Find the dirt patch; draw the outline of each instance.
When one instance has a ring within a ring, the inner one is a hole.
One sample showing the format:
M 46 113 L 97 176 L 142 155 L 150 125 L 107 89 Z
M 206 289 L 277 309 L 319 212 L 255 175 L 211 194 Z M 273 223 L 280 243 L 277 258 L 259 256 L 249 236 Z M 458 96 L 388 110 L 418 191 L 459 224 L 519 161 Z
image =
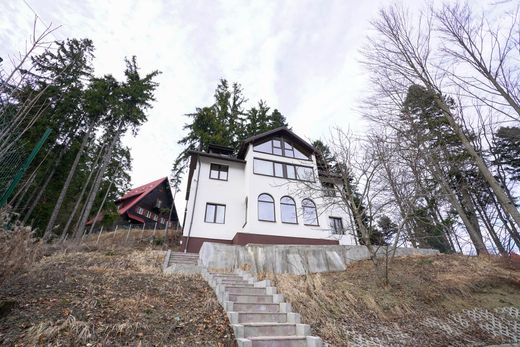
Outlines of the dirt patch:
M 226 316 L 210 287 L 199 275 L 164 275 L 160 268 L 165 252 L 149 249 L 135 250 L 124 249 L 58 252 L 39 261 L 30 270 L 9 278 L 0 286 L 0 303 L 5 303 L 0 318 L 0 345 L 80 345 L 103 346 L 141 345 L 234 346 L 234 338 Z
M 314 332 L 332 345 L 345 346 L 347 341 L 352 341 L 353 331 L 358 335 L 379 338 L 383 345 L 392 343 L 384 338 L 399 331 L 409 336 L 408 342 L 403 337 L 399 345 L 416 345 L 419 340 L 422 346 L 467 345 L 475 341 L 487 344 L 496 344 L 509 342 L 493 335 L 477 326 L 459 327 L 462 333 L 457 336 L 450 336 L 437 329 L 427 329 L 424 324 L 425 320 L 442 320 L 451 314 L 457 314 L 466 309 L 480 308 L 492 310 L 502 307 L 520 307 L 520 276 L 519 267 L 494 258 L 480 258 L 449 255 L 426 257 L 411 257 L 396 259 L 390 271 L 390 286 L 383 286 L 381 273 L 376 270 L 370 261 L 358 262 L 350 265 L 347 271 L 343 272 L 297 276 L 285 275 L 269 276 L 306 323 L 310 323 Z

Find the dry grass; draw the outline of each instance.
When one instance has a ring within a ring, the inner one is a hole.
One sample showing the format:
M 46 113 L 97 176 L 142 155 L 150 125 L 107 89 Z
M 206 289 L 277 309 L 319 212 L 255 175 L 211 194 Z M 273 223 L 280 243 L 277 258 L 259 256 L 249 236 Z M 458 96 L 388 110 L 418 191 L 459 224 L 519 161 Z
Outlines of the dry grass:
M 6 230 L 0 227 L 0 261 L 2 265 L 0 268 L 0 285 L 11 276 L 22 271 L 26 270 L 35 262 L 42 258 L 44 252 L 44 248 L 40 241 L 32 237 L 32 233 L 29 228 L 15 227 L 14 230 Z
M 57 251 L 37 263 L 29 270 L 11 278 L 0 287 L 0 301 L 13 303 L 8 310 L 0 313 L 0 345 L 45 345 L 58 346 L 89 345 L 93 346 L 154 345 L 185 346 L 205 345 L 218 346 L 233 345 L 233 335 L 225 315 L 211 289 L 199 275 L 164 275 L 160 268 L 165 252 L 147 247 L 143 249 L 115 248 Z
M 390 286 L 383 286 L 381 277 L 370 261 L 354 263 L 344 272 L 299 276 L 287 275 L 265 276 L 272 279 L 278 288 L 301 314 L 304 321 L 310 323 L 315 333 L 333 345 L 344 346 L 348 340 L 349 330 L 353 330 L 367 336 L 380 336 L 383 330 L 395 330 L 396 324 L 403 331 L 423 342 L 423 346 L 440 346 L 450 344 L 456 345 L 476 336 L 483 342 L 491 344 L 502 341 L 471 326 L 457 341 L 440 335 L 434 331 L 427 331 L 420 324 L 425 317 L 442 318 L 449 314 L 476 307 L 492 309 L 498 307 L 513 306 L 520 307 L 520 266 L 497 259 L 442 255 L 431 257 L 413 257 L 396 259 L 390 271 Z

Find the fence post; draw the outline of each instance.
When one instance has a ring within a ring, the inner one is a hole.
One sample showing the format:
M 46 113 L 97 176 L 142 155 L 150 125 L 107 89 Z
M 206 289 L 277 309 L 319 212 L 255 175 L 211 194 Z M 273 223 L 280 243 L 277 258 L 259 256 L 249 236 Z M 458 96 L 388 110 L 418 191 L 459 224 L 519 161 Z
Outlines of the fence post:
M 102 225 L 99 233 L 97 238 L 96 245 L 97 246 L 99 242 L 100 237 L 103 231 L 103 225 Z
M 164 244 L 167 245 L 168 240 L 167 236 L 168 238 L 168 221 L 166 222 L 165 231 L 164 240 Z
M 143 223 L 143 225 L 141 235 L 141 240 L 142 240 L 144 236 L 144 232 L 146 223 Z
M 128 243 L 128 239 L 132 228 L 132 224 L 130 222 L 129 227 L 125 241 L 126 245 Z
M 156 231 L 157 223 L 157 222 L 155 222 L 154 228 L 152 236 L 152 240 L 153 238 L 154 240 Z
M 114 235 L 113 240 L 115 240 L 115 238 L 118 228 L 119 225 L 116 225 L 114 232 Z

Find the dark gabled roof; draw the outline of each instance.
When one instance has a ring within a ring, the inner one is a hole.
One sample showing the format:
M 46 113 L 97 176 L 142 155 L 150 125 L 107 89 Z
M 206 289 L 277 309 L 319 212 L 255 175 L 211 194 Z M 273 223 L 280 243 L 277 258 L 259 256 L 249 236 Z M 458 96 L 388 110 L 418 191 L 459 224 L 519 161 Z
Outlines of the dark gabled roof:
M 120 198 L 114 202 L 118 203 L 122 202 L 122 204 L 118 211 L 120 215 L 124 214 L 126 212 L 143 198 L 165 181 L 168 182 L 168 177 L 164 177 L 159 179 L 138 187 L 133 189 L 129 191 Z
M 208 147 L 207 153 L 215 153 L 219 154 L 232 155 L 234 151 L 235 150 L 231 147 L 224 146 L 216 144 L 209 144 Z
M 301 147 L 305 150 L 310 153 L 316 152 L 313 146 L 286 127 L 280 127 L 275 129 L 262 133 L 252 136 L 246 139 L 242 142 L 238 153 L 237 158 L 242 159 L 244 158 L 247 151 L 248 145 L 251 143 L 256 143 L 266 138 L 278 136 L 291 139 Z

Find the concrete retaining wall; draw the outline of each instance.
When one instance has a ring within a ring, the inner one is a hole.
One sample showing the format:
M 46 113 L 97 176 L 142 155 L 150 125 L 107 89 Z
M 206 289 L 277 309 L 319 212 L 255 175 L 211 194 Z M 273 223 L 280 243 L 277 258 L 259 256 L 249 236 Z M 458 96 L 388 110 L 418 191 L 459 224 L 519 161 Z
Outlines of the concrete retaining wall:
M 254 273 L 266 272 L 295 274 L 300 275 L 307 273 L 324 272 L 344 271 L 349 263 L 354 261 L 370 259 L 370 255 L 366 246 L 316 245 L 267 245 L 251 244 L 244 246 L 230 245 L 205 242 L 199 253 L 199 264 L 211 270 L 224 271 L 232 271 L 240 268 L 247 269 Z M 416 255 L 434 255 L 440 253 L 435 249 L 397 248 L 396 257 Z M 387 248 L 380 248 L 377 256 L 384 256 Z

